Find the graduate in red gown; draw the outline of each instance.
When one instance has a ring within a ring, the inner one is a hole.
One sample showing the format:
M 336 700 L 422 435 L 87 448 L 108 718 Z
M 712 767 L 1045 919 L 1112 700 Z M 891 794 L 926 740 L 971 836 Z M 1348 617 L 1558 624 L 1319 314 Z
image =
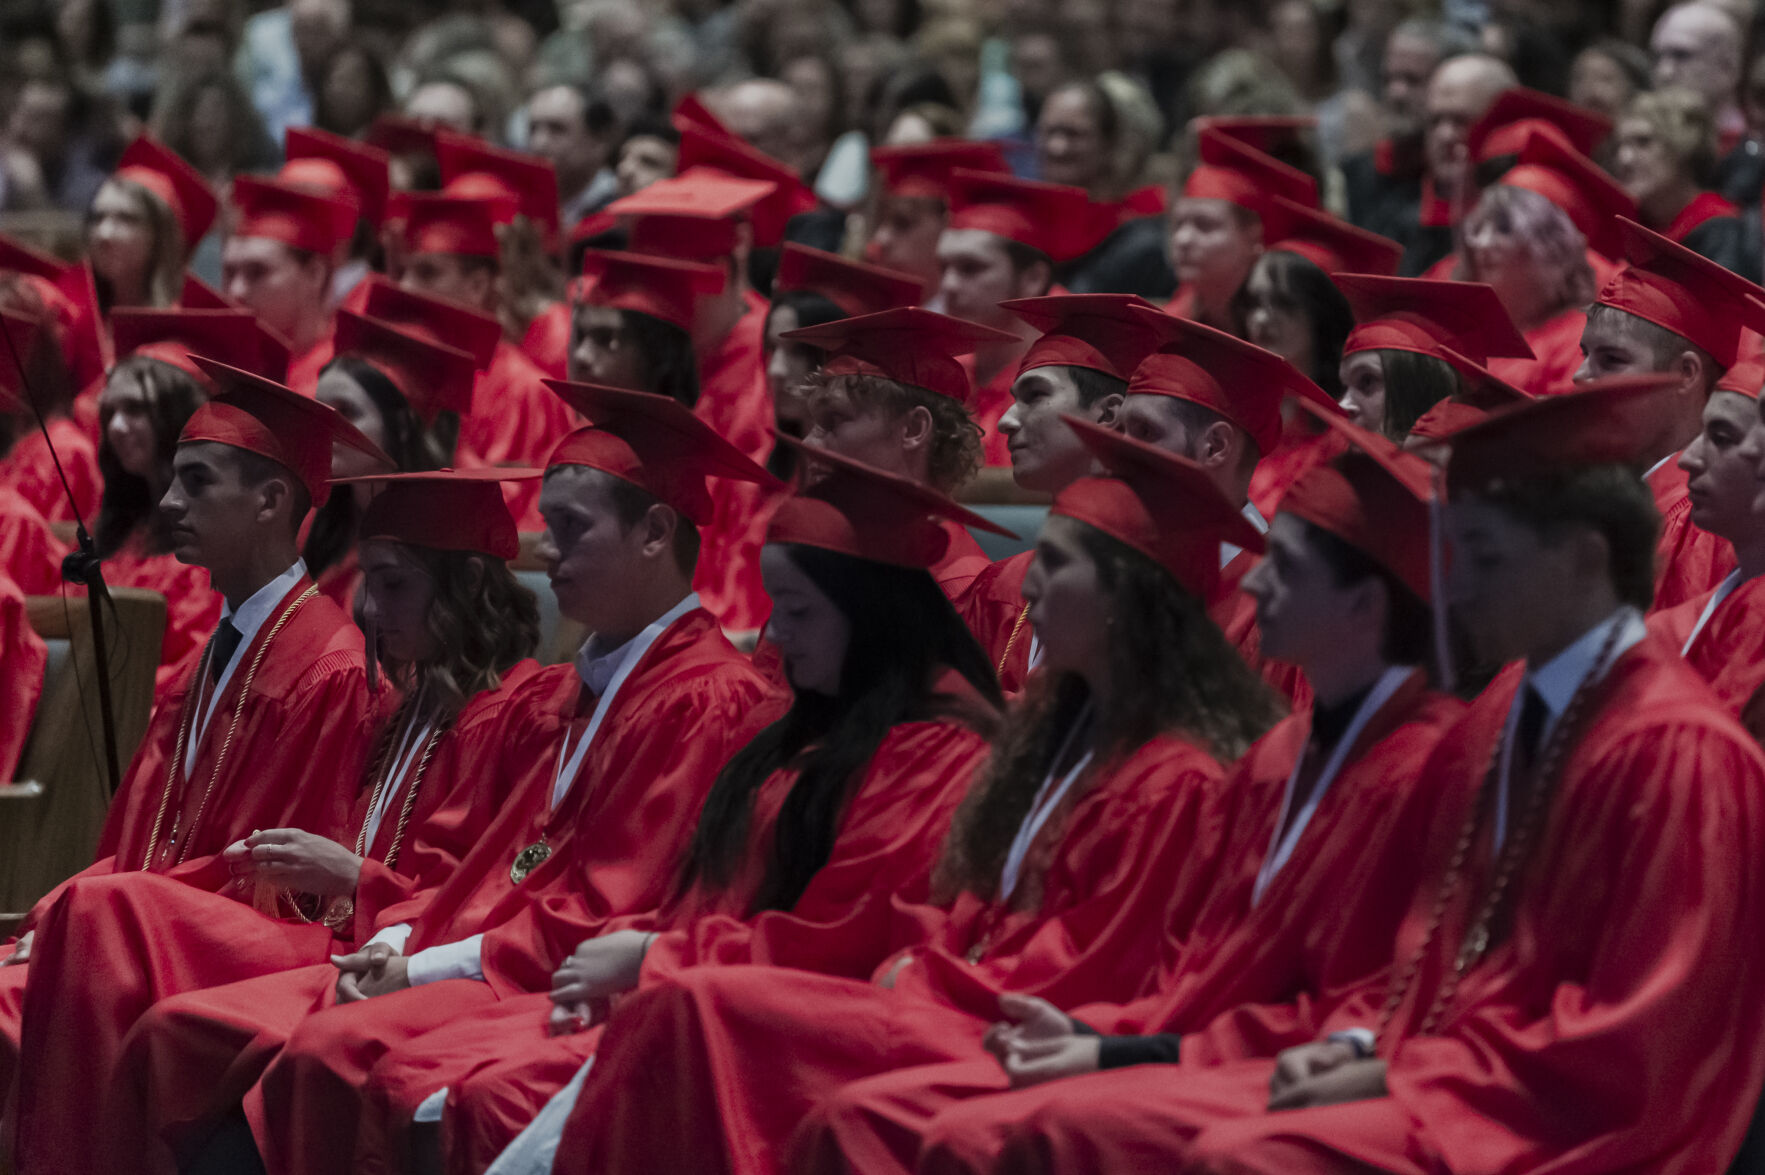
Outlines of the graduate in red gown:
M 1004 1018 L 986 1041 L 995 1058 L 906 1070 L 854 1083 L 822 1101 L 797 1132 L 791 1167 L 801 1171 L 985 1170 L 999 1131 L 1061 1096 L 1071 1077 L 1138 1064 L 1202 1065 L 1310 1040 L 1330 1008 L 1388 966 L 1391 940 L 1427 863 L 1413 848 L 1429 827 L 1437 798 L 1418 771 L 1463 707 L 1428 690 L 1426 669 L 1432 650 L 1427 503 L 1434 472 L 1423 462 L 1335 417 L 1330 422 L 1360 449 L 1306 475 L 1287 496 L 1269 534 L 1270 552 L 1247 577 L 1268 643 L 1305 669 L 1320 693 L 1311 710 L 1286 719 L 1246 754 L 1220 797 L 1231 839 L 1221 858 L 1226 869 L 1196 921 L 1195 937 L 1161 966 L 1154 992 L 1128 1005 L 1091 1005 L 1067 1013 L 1037 998 L 1003 997 Z M 1147 1111 L 1155 1113 L 1160 1081 L 1143 1069 Z
M 1238 505 L 1248 523 L 1261 533 L 1268 524 L 1249 497 L 1251 480 L 1263 453 L 1274 451 L 1288 426 L 1281 405 L 1288 396 L 1304 399 L 1324 414 L 1341 415 L 1333 400 L 1289 363 L 1272 352 L 1202 324 L 1143 311 L 1138 312 L 1157 328 L 1161 345 L 1133 370 L 1116 424 L 1124 434 L 1193 460 L 1206 470 L 1222 493 Z M 1255 561 L 1255 553 L 1235 545 L 1221 549 L 1222 569 L 1215 595 L 1208 599 L 1210 615 L 1245 660 L 1295 705 L 1303 706 L 1309 697 L 1303 676 L 1295 667 L 1263 658 L 1256 629 L 1254 601 L 1237 586 Z
M 832 927 L 866 905 L 926 901 L 933 865 L 955 809 L 986 754 L 999 696 L 985 655 L 925 572 L 947 543 L 945 521 L 965 515 L 962 508 L 912 482 L 851 461 L 824 456 L 826 475 L 776 510 L 768 537 L 766 575 L 778 595 L 778 612 L 768 627 L 795 695 L 794 709 L 725 766 L 707 799 L 674 896 L 656 914 L 601 923 L 530 906 L 531 917 L 489 935 L 499 970 L 521 949 L 561 962 L 544 991 L 508 1000 L 490 1013 L 439 1029 L 386 1056 L 369 1075 L 367 1095 L 392 1130 L 358 1145 L 355 1170 L 398 1168 L 398 1131 L 427 1094 L 448 1087 L 451 1168 L 481 1171 L 593 1053 L 599 1033 L 583 1031 L 606 990 L 578 999 L 576 988 L 616 974 L 635 987 L 640 969 L 745 961 L 771 910 L 805 926 Z M 814 802 L 829 770 L 845 781 Z M 800 767 L 783 767 L 812 738 Z
M 181 432 L 173 479 L 162 502 L 177 558 L 206 567 L 225 602 L 222 621 L 200 659 L 159 706 L 110 806 L 95 863 L 37 903 L 0 974 L 0 1086 L 10 1086 L 19 1031 L 20 1007 L 37 924 L 67 888 L 81 880 L 140 872 L 200 876 L 217 869 L 226 846 L 262 827 L 296 827 L 324 836 L 342 835 L 380 713 L 367 692 L 359 633 L 345 616 L 316 591 L 295 551 L 295 531 L 311 502 L 325 500 L 333 443 L 371 450 L 373 446 L 331 410 L 252 373 L 206 360 L 197 361 L 218 394 L 194 413 Z
M 332 356 L 331 284 L 337 251 L 355 232 L 358 210 L 354 200 L 316 192 L 308 186 L 243 175 L 235 180 L 229 195 L 236 215 L 222 254 L 222 294 L 247 309 L 291 346 L 287 385 L 303 395 L 313 395 L 321 371 Z
M 452 467 L 459 419 L 470 410 L 476 377 L 474 358 L 467 352 L 431 339 L 453 327 L 456 335 L 489 323 L 484 317 L 437 300 L 388 289 L 405 321 L 398 325 L 342 309 L 336 312 L 333 338 L 337 353 L 322 371 L 315 395 L 372 440 L 393 464 L 384 466 L 361 452 L 339 448 L 331 471 L 334 479 L 359 478 L 372 473 L 417 472 Z M 357 556 L 357 527 L 373 491 L 369 483 L 356 481 L 342 487 L 315 515 L 303 547 L 308 566 L 323 593 L 353 612 L 364 580 Z M 382 294 L 378 279 L 370 279 L 369 301 Z
M 339 842 L 295 827 L 253 831 L 222 854 L 227 869 L 186 883 L 152 875 L 93 879 L 71 886 L 40 922 L 21 1067 L 32 1079 L 21 1101 L 19 1161 L 93 1170 L 174 1166 L 148 1125 L 142 1095 L 151 1090 L 156 1119 L 187 1120 L 215 1091 L 221 1073 L 178 1068 L 124 1039 L 137 1018 L 159 998 L 326 960 L 353 949 L 357 928 L 372 926 L 376 909 L 444 880 L 496 814 L 504 778 L 484 769 L 508 697 L 537 667 L 525 658 L 538 639 L 537 604 L 506 568 L 519 543 L 497 485 L 484 476 L 448 473 L 386 476 L 362 526 L 369 587 L 364 610 L 377 636 L 377 658 L 404 698 L 381 737 L 371 772 L 356 798 L 350 833 Z
M 1722 267 L 1630 220 L 1618 221 L 1629 267 L 1600 290 L 1581 340 L 1585 361 L 1577 373 L 1577 379 L 1646 372 L 1671 374 L 1680 381 L 1670 412 L 1643 455 L 1648 481 L 1663 522 L 1657 552 L 1655 611 L 1672 607 L 1710 591 L 1734 568 L 1733 553 L 1720 537 L 1694 525 L 1687 470 L 1677 461 L 1681 450 L 1699 434 L 1708 396 L 1725 370 L 1738 363 L 1747 333 L 1765 328 L 1765 309 L 1757 300 L 1765 291 Z
M 997 424 L 1012 402 L 1011 389 L 1033 334 L 1028 324 L 1005 308 L 1004 302 L 1046 296 L 1054 290 L 1055 265 L 1078 257 L 1100 239 L 1087 193 L 1082 188 L 1017 179 L 1009 175 L 959 170 L 952 173 L 948 191 L 950 217 L 936 247 L 942 271 L 937 308 L 952 316 L 1012 334 L 1014 338 L 978 349 L 969 365 L 976 389 L 971 410 L 983 431 L 986 465 L 1000 469 L 1010 464 L 1008 441 Z
M 1536 397 L 1564 391 L 1580 363 L 1579 339 L 1586 306 L 1594 292 L 1613 274 L 1622 251 L 1614 218 L 1634 212 L 1633 201 L 1615 181 L 1549 125 L 1527 122 L 1515 165 L 1484 191 L 1463 224 L 1464 252 L 1460 262 L 1444 265 L 1426 275 L 1478 281 L 1492 284 L 1531 349 L 1534 359 L 1492 358 L 1488 367 L 1500 378 Z
M 1185 180 L 1170 209 L 1171 259 L 1180 285 L 1165 312 L 1228 331 L 1235 327 L 1232 303 L 1264 246 L 1263 218 L 1270 196 L 1281 196 L 1308 207 L 1318 204 L 1317 180 L 1218 127 L 1202 127 L 1197 134 L 1198 163 Z
M 83 241 L 93 287 L 105 322 L 119 307 L 166 308 L 178 304 L 186 264 L 216 220 L 220 204 L 211 182 L 189 162 L 150 136 L 140 135 L 123 151 L 115 171 L 99 187 L 87 212 Z
M 110 315 L 112 338 L 119 358 L 95 401 L 101 430 L 98 462 L 104 477 L 104 494 L 92 530 L 97 551 L 109 586 L 144 588 L 162 593 L 168 609 L 155 690 L 164 695 L 182 679 L 221 617 L 222 598 L 212 589 L 207 569 L 179 561 L 172 553 L 167 521 L 157 507 L 173 478 L 173 461 L 182 427 L 214 389 L 191 355 L 199 354 L 275 381 L 286 375 L 287 349 L 244 311 L 145 310 L 121 308 Z
M 765 370 L 772 407 L 774 435 L 801 438 L 809 430 L 807 382 L 825 360 L 826 354 L 814 346 L 781 338 L 787 332 L 915 304 L 921 295 L 918 281 L 911 276 L 790 242 L 782 248 L 764 328 Z M 709 552 L 702 564 L 701 594 L 723 602 L 718 614 L 728 632 L 758 635 L 771 608 L 759 572 L 759 556 L 772 510 L 782 496 L 762 496 L 748 512 L 747 526 L 726 539 L 720 552 Z M 771 473 L 788 477 L 794 462 L 794 451 L 776 443 L 765 461 Z
M 0 567 L 0 666 L 0 702 L 9 718 L 0 736 L 0 780 L 13 781 L 25 746 L 42 692 L 47 661 L 47 647 L 31 626 L 26 612 L 24 594 L 13 580 Z
M 391 194 L 391 156 L 382 148 L 313 127 L 289 127 L 284 133 L 284 163 L 275 176 L 279 181 L 347 200 L 355 206 L 357 221 L 349 238 L 339 243 L 330 292 L 331 302 L 359 309 L 357 287 L 370 272 L 379 234 L 386 222 Z
M 553 454 L 541 498 L 549 534 L 542 546 L 562 612 L 595 633 L 575 664 L 542 671 L 523 688 L 500 762 L 510 781 L 507 801 L 460 866 L 440 887 L 379 911 L 377 932 L 306 995 L 307 1014 L 294 1025 L 269 1025 L 284 1046 L 244 1103 L 257 1147 L 272 1171 L 338 1170 L 348 1164 L 362 1107 L 357 1087 L 377 1059 L 404 1041 L 513 994 L 484 950 L 486 933 L 517 917 L 530 903 L 583 902 L 611 917 L 654 909 L 667 897 L 675 864 L 718 767 L 783 709 L 779 695 L 724 638 L 689 589 L 697 542 L 691 519 L 709 516 L 708 475 L 762 478 L 766 475 L 678 404 L 642 393 L 560 384 L 558 391 L 602 425 L 572 432 Z M 597 887 L 587 895 L 577 885 L 586 875 Z
M 1765 832 L 1759 789 L 1765 757 L 1670 646 L 1649 635 L 1640 617 L 1651 590 L 1652 506 L 1633 470 L 1665 397 L 1660 379 L 1631 377 L 1499 413 L 1457 436 L 1449 470 L 1453 602 L 1487 658 L 1518 657 L 1445 738 L 1422 775 L 1443 799 L 1424 854 L 1435 875 L 1418 890 L 1399 933 L 1388 976 L 1331 1016 L 1318 1040 L 1267 1058 L 1172 1073 L 1150 1100 L 1143 1073 L 1087 1076 L 1013 1128 L 990 1171 L 1118 1171 L 1124 1162 L 1203 1172 L 1724 1171 L 1735 1154 L 1765 1082 L 1760 1005 L 1751 996 L 1762 961 L 1746 932 L 1765 900 L 1754 848 Z M 1606 913 L 1595 921 L 1584 916 L 1591 899 Z
M 49 524 L 35 508 L 11 489 L 0 488 L 0 574 L 5 574 L 25 595 L 49 595 L 59 593 L 62 584 L 61 564 L 69 549 L 55 534 Z
M 789 332 L 784 341 L 811 346 L 827 356 L 819 371 L 809 378 L 807 446 L 866 463 L 943 495 L 953 495 L 977 473 L 982 463 L 980 428 L 972 411 L 974 388 L 959 357 L 1014 337 L 999 331 L 918 308 L 902 307 Z M 950 542 L 928 570 L 952 602 L 960 601 L 989 561 L 965 526 L 1006 532 L 967 511 L 943 515 Z
M 915 303 L 930 305 L 938 293 L 943 269 L 938 256 L 938 241 L 948 221 L 951 178 L 956 170 L 1002 174 L 1010 171 L 999 144 L 944 138 L 922 143 L 884 145 L 870 150 L 874 196 L 870 233 L 863 252 L 866 260 L 915 277 L 921 286 Z
M 1260 538 L 1193 463 L 1080 422 L 1088 443 L 1131 480 L 1085 477 L 1057 497 L 1024 588 L 1046 648 L 1043 677 L 1000 734 L 992 762 L 959 810 L 934 882 L 935 906 L 915 910 L 896 904 L 893 919 L 826 932 L 782 927 L 750 947 L 752 960 L 774 966 L 673 968 L 616 1008 L 565 1129 L 555 1171 L 637 1169 L 766 1171 L 778 1169 L 789 1134 L 811 1106 L 840 1083 L 911 1065 L 975 1057 L 1002 990 L 1028 992 L 1058 1003 L 1127 998 L 1153 969 L 1161 952 L 1186 939 L 1216 869 L 1224 832 L 1209 819 L 1221 775 L 1220 763 L 1273 724 L 1276 701 L 1207 620 L 1202 603 L 1217 577 L 1221 537 L 1255 546 Z M 827 975 L 779 969 L 806 965 Z
M 405 266 L 399 283 L 407 289 L 475 311 L 479 320 L 470 334 L 443 333 L 437 340 L 470 351 L 481 371 L 469 411 L 462 414 L 459 440 L 463 451 L 490 465 L 535 465 L 544 461 L 559 438 L 573 426 L 569 412 L 540 382 L 546 374 L 506 338 L 498 317 L 503 275 L 491 201 L 443 194 L 412 193 L 403 197 Z M 513 504 L 524 527 L 537 530 L 536 491 Z M 367 313 L 381 313 L 371 291 Z
M 1448 352 L 1482 365 L 1493 358 L 1531 359 L 1531 349 L 1514 325 L 1496 292 L 1487 284 L 1340 273 L 1332 279 L 1349 303 L 1357 323 L 1344 342 L 1340 374 L 1344 394 L 1339 402 L 1350 422 L 1400 443 L 1428 410 L 1459 391 L 1460 381 Z
M 1156 326 L 1135 311 L 1150 305 L 1133 295 L 1091 294 L 1012 300 L 1007 308 L 1040 333 L 1020 363 L 1012 389 L 1014 403 L 1000 420 L 1000 432 L 1008 438 L 1014 484 L 1025 490 L 1054 495 L 1090 472 L 1094 462 L 1089 450 L 1065 424 L 1062 416 L 1072 414 L 1094 422 L 1111 422 L 1119 410 L 1132 368 L 1158 345 Z M 978 575 L 959 607 L 991 656 L 1006 694 L 1021 693 L 1039 659 L 1040 644 L 1028 622 L 1028 607 L 1020 590 L 1034 553 L 1028 550 L 995 563 Z
M 20 280 L 0 285 L 0 360 L 0 486 L 15 492 L 51 522 L 87 520 L 96 512 L 102 484 L 93 435 L 71 415 L 73 386 L 63 357 L 67 352 L 50 307 L 35 284 Z
M 1722 540 L 1731 549 L 1736 565 L 1715 587 L 1678 605 L 1654 612 L 1648 619 L 1651 631 L 1676 647 L 1722 701 L 1757 734 L 1758 707 L 1749 707 L 1765 681 L 1765 657 L 1757 611 L 1762 604 L 1760 572 L 1765 570 L 1765 513 L 1758 510 L 1758 469 L 1765 456 L 1765 429 L 1756 400 L 1765 379 L 1765 362 L 1751 358 L 1729 369 L 1714 387 L 1705 406 L 1702 430 L 1676 458 L 1686 474 L 1692 524 Z

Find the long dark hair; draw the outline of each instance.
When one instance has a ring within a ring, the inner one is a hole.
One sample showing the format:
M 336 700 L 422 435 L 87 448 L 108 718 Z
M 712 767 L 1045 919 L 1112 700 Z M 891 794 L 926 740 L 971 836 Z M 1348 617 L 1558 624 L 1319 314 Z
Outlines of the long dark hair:
M 1262 255 L 1256 263 L 1264 267 L 1274 295 L 1285 309 L 1305 315 L 1309 330 L 1314 368 L 1304 373 L 1333 399 L 1340 399 L 1343 391 L 1339 370 L 1342 358 L 1342 348 L 1355 323 L 1350 305 L 1326 273 L 1308 258 L 1277 248 Z M 1250 307 L 1248 278 L 1232 299 L 1231 313 L 1240 337 L 1248 337 L 1244 328 Z
M 97 458 L 104 486 L 94 533 L 95 548 L 102 559 L 117 553 L 137 530 L 144 532 L 146 552 L 157 555 L 170 550 L 165 524 L 157 509 L 159 497 L 172 480 L 173 458 L 183 426 L 208 396 L 196 377 L 171 364 L 142 355 L 131 355 L 118 362 L 108 379 L 133 378 L 140 387 L 154 431 L 157 478 L 153 481 L 124 470 L 108 443 L 108 416 L 100 416 L 101 441 Z
M 690 408 L 695 407 L 700 393 L 699 371 L 690 333 L 680 327 L 656 317 L 639 311 L 620 309 L 623 325 L 643 360 L 645 390 L 671 398 Z
M 1208 616 L 1205 605 L 1146 555 L 1088 525 L 1078 524 L 1079 544 L 1095 564 L 1111 621 L 1108 653 L 1110 680 L 1124 684 L 1094 718 L 1091 765 L 1066 801 L 1068 806 L 1115 763 L 1160 735 L 1175 734 L 1190 740 L 1224 764 L 1234 761 L 1284 714 L 1280 699 L 1248 666 Z M 944 900 L 966 890 L 988 899 L 995 899 L 1006 855 L 1060 749 L 1092 698 L 1090 687 L 1075 673 L 1034 681 L 996 740 L 989 766 L 960 806 L 934 878 L 934 893 Z M 1014 897 L 1028 905 L 1039 899 L 1040 883 L 1028 878 Z
M 824 295 L 808 289 L 793 289 L 775 294 L 767 313 L 763 339 L 771 337 L 773 315 L 781 308 L 789 308 L 795 313 L 797 329 L 821 325 L 848 317 L 847 313 Z M 794 476 L 797 466 L 795 451 L 782 444 L 775 445 L 766 462 L 766 468 L 775 476 L 787 481 Z M 825 360 L 825 352 L 803 343 L 793 344 L 815 354 L 817 369 Z M 778 434 L 783 436 L 787 430 L 779 423 Z
M 1458 393 L 1461 388 L 1460 378 L 1452 366 L 1439 358 L 1413 352 L 1387 349 L 1379 352 L 1385 391 L 1383 418 L 1379 429 L 1385 436 L 1401 443 L 1422 415 L 1441 401 Z
M 402 543 L 397 547 L 432 578 L 433 596 L 424 621 L 436 651 L 430 661 L 408 664 L 381 658 L 390 678 L 410 697 L 427 685 L 430 703 L 442 714 L 453 715 L 478 692 L 499 687 L 502 675 L 536 648 L 539 637 L 539 615 L 535 593 L 517 581 L 505 561 L 469 551 L 442 550 Z
M 439 413 L 433 426 L 426 428 L 392 380 L 379 369 L 356 355 L 345 355 L 333 359 L 321 370 L 321 376 L 336 369 L 359 385 L 381 415 L 385 438 L 384 451 L 393 459 L 399 472 L 430 471 L 451 464 L 459 429 L 457 413 Z M 335 492 L 315 514 L 303 553 L 310 574 L 315 577 L 340 561 L 355 544 L 360 511 L 352 493 Z
M 793 561 L 848 617 L 851 632 L 836 697 L 799 690 L 789 711 L 755 737 L 725 765 L 711 788 L 681 873 L 680 891 L 695 883 L 719 891 L 731 885 L 745 851 L 755 798 L 766 779 L 780 769 L 798 772 L 779 814 L 764 878 L 749 912 L 791 907 L 832 853 L 841 815 L 851 791 L 892 726 L 954 714 L 984 728 L 990 718 L 933 691 L 933 672 L 941 665 L 956 671 L 996 709 L 1002 701 L 989 659 L 929 573 L 796 544 L 784 547 Z

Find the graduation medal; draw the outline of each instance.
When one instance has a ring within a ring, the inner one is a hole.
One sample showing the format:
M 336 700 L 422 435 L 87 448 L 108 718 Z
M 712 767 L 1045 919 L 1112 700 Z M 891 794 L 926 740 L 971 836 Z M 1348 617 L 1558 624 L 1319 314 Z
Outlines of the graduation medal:
M 552 853 L 552 848 L 542 840 L 524 847 L 517 853 L 511 866 L 510 875 L 511 883 L 519 885 L 537 867 L 547 860 Z

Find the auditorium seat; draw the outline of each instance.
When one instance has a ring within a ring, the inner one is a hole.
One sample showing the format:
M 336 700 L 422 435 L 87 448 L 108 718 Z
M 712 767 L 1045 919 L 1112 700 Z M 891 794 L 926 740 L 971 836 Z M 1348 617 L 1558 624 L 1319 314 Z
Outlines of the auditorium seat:
M 988 557 L 996 561 L 1031 548 L 1047 513 L 1046 505 L 968 503 L 969 508 L 989 520 L 1017 534 L 1018 538 L 1013 539 L 983 531 L 970 531 Z
M 49 653 L 43 695 L 14 781 L 0 785 L 0 923 L 21 917 L 44 892 L 90 863 L 112 792 L 104 757 L 95 657 L 86 602 L 46 596 L 27 597 L 27 610 L 33 629 L 47 642 Z M 115 611 L 104 616 L 120 766 L 124 770 L 145 733 L 154 700 L 154 681 L 166 619 L 165 597 L 144 589 L 112 588 Z

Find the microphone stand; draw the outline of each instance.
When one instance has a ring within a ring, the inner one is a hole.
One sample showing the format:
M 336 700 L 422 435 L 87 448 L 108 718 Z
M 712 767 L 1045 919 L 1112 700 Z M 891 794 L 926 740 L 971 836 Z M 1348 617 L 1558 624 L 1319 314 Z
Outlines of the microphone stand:
M 64 581 L 86 587 L 91 631 L 94 648 L 104 753 L 112 797 L 120 788 L 120 773 L 108 649 L 104 635 L 103 608 L 107 605 L 114 609 L 94 542 L 82 519 L 46 425 L 46 420 L 14 338 L 4 319 L 0 317 L 0 336 L 5 337 L 6 347 L 55 468 L 76 520 L 76 549 L 64 558 L 61 569 Z

